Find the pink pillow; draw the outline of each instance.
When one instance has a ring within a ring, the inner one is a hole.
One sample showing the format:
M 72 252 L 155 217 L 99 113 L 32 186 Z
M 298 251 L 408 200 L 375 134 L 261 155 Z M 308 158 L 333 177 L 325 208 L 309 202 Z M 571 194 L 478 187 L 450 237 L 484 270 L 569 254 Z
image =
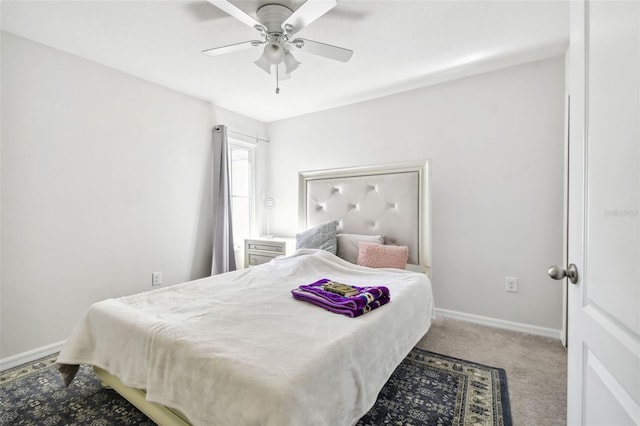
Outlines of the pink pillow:
M 408 258 L 409 251 L 407 246 L 400 246 L 386 245 L 364 242 L 360 242 L 359 245 L 358 265 L 377 268 L 392 268 L 405 269 Z

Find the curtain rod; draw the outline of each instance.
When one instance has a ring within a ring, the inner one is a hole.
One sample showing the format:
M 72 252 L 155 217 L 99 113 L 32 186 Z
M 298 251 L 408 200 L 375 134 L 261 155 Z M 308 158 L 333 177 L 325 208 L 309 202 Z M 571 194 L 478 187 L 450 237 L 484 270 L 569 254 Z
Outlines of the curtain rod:
M 256 136 L 252 136 L 248 135 L 238 132 L 230 130 L 228 130 L 228 133 L 231 134 L 244 137 L 245 138 L 256 141 L 269 143 L 269 140 L 267 139 L 260 138 Z

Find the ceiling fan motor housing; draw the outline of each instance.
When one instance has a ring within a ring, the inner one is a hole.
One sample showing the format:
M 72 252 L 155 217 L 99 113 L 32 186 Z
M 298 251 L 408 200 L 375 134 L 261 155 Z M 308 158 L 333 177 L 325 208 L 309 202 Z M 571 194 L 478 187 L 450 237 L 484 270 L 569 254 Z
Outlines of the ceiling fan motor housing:
M 288 8 L 282 5 L 276 4 L 266 4 L 258 9 L 256 13 L 258 21 L 268 29 L 268 33 L 282 33 L 282 23 L 294 13 Z

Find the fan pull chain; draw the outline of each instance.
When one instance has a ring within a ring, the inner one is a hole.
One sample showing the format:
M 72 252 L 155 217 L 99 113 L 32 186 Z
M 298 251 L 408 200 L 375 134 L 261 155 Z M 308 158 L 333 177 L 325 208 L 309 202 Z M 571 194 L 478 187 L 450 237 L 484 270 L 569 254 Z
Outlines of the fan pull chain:
M 279 86 L 279 67 L 280 66 L 276 65 L 276 88 L 275 93 L 278 94 L 279 94 L 280 91 Z

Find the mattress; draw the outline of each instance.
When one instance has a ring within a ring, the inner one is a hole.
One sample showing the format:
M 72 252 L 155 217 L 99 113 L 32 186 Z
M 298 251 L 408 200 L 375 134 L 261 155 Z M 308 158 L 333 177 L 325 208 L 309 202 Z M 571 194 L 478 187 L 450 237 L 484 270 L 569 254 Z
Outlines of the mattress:
M 294 256 L 277 258 L 266 264 L 121 298 L 109 299 L 93 304 L 71 334 L 57 360 L 59 364 L 90 364 L 106 370 L 117 377 L 127 386 L 146 390 L 147 400 L 179 410 L 195 425 L 352 425 L 373 406 L 379 392 L 395 368 L 429 328 L 433 311 L 431 284 L 426 275 L 404 270 L 367 268 L 352 264 L 322 250 L 297 250 Z M 290 291 L 300 285 L 317 281 L 321 277 L 359 286 L 384 285 L 390 289 L 391 302 L 360 317 L 350 318 L 292 298 Z

